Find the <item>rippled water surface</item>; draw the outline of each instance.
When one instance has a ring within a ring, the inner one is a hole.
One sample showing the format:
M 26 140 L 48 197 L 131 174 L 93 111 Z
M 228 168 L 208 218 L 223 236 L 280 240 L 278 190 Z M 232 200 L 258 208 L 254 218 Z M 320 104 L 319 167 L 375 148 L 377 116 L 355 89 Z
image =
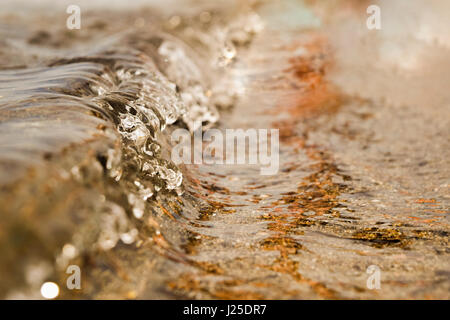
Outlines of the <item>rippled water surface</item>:
M 367 31 L 365 1 L 283 1 L 238 2 L 170 1 L 165 4 L 141 0 L 125 6 L 117 0 L 106 7 L 104 1 L 81 2 L 82 29 L 67 30 L 64 1 L 54 6 L 45 1 L 4 1 L 0 17 L 0 193 L 0 296 L 6 298 L 40 298 L 39 287 L 48 280 L 59 284 L 61 298 L 156 299 L 160 298 L 273 299 L 449 298 L 449 256 L 448 241 L 450 98 L 448 91 L 449 70 L 448 4 L 444 1 L 421 2 L 379 1 L 383 14 L 383 30 Z M 171 159 L 173 130 L 182 128 L 192 132 L 202 129 L 279 129 L 280 147 L 278 174 L 262 176 L 258 165 L 176 165 Z M 72 264 L 80 266 L 83 275 L 81 290 L 67 290 L 65 269 Z M 379 266 L 382 279 L 381 290 L 370 290 L 366 285 L 368 266 Z

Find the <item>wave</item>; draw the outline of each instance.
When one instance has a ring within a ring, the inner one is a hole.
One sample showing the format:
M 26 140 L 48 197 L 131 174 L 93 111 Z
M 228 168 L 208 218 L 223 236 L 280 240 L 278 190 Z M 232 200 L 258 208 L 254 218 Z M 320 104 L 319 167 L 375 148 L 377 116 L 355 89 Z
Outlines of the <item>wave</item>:
M 151 218 L 155 208 L 168 199 L 177 199 L 183 207 L 193 208 L 195 204 L 180 198 L 184 191 L 182 170 L 170 161 L 171 146 L 166 130 L 172 127 L 186 127 L 194 132 L 198 123 L 208 127 L 219 121 L 218 108 L 229 107 L 238 96 L 239 87 L 230 86 L 227 68 L 236 55 L 235 31 L 239 30 L 246 43 L 260 28 L 260 22 L 254 13 L 239 18 L 236 23 L 206 31 L 198 30 L 184 39 L 160 30 L 143 33 L 129 31 L 104 41 L 85 54 L 53 59 L 43 67 L 0 70 L 0 183 L 3 187 L 0 202 L 4 207 L 4 230 L 9 230 L 0 236 L 0 246 L 4 254 L 2 274 L 14 275 L 1 280 L 0 295 L 10 294 L 19 288 L 33 287 L 27 281 L 27 273 L 42 269 L 42 262 L 48 275 L 65 268 L 69 262 L 94 252 L 111 250 L 120 242 L 130 244 L 149 237 L 148 228 L 153 236 L 160 237 L 160 226 Z M 14 237 L 32 238 L 27 255 L 20 257 L 24 243 L 10 243 Z M 187 221 L 195 212 L 187 214 L 180 209 L 176 220 Z M 196 51 L 188 44 L 193 41 L 200 42 Z

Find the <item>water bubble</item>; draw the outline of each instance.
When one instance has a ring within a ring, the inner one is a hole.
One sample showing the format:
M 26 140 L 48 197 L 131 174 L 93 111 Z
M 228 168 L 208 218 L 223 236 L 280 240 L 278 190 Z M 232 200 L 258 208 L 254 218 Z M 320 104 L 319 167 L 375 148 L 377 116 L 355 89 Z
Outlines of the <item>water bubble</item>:
M 129 231 L 130 232 L 124 233 L 123 232 L 120 236 L 120 239 L 126 244 L 130 244 L 134 242 L 135 242 L 136 239 L 138 234 L 138 230 L 134 228 Z
M 52 282 L 44 282 L 46 283 L 42 284 L 40 291 L 42 296 L 47 299 L 52 299 L 56 298 L 59 294 L 59 287 L 56 283 Z
M 77 250 L 75 246 L 71 244 L 65 244 L 63 247 L 62 252 L 64 257 L 68 259 L 72 259 L 76 257 L 77 253 Z

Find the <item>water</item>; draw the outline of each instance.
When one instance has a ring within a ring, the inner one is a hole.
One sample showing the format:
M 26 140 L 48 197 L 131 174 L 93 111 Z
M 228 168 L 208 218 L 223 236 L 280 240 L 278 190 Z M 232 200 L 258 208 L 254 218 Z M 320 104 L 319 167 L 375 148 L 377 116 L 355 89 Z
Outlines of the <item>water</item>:
M 162 6 L 150 2 L 134 4 L 125 10 L 119 3 L 102 12 L 100 3 L 82 4 L 83 26 L 78 32 L 65 29 L 65 15 L 43 2 L 36 3 L 36 13 L 16 13 L 10 9 L 29 5 L 5 3 L 4 24 L 0 29 L 8 38 L 0 52 L 4 59 L 0 73 L 0 171 L 2 222 L 0 229 L 0 296 L 10 298 L 39 298 L 40 285 L 47 280 L 59 284 L 62 298 L 217 298 L 221 299 L 400 298 L 448 298 L 448 140 L 448 97 L 438 68 L 448 65 L 446 41 L 436 22 L 430 32 L 441 41 L 422 70 L 400 64 L 398 74 L 390 75 L 390 58 L 373 70 L 365 70 L 370 57 L 351 58 L 345 36 L 348 25 L 358 25 L 358 6 L 350 1 L 339 4 L 349 11 L 335 16 L 323 4 L 288 1 L 279 4 L 192 4 L 184 2 Z M 260 176 L 258 167 L 242 165 L 174 165 L 170 156 L 173 145 L 169 134 L 179 127 L 195 131 L 201 123 L 206 128 L 280 128 L 280 172 L 274 176 Z M 364 53 L 373 40 L 381 55 L 395 53 L 393 35 L 388 31 L 375 40 L 362 29 L 351 48 Z M 67 265 L 78 264 L 83 271 L 82 290 L 68 290 L 65 285 Z M 383 272 L 382 291 L 368 290 L 366 268 L 376 264 Z M 407 85 L 434 89 L 429 94 L 409 93 Z M 411 47 L 426 47 L 430 36 Z M 432 107 L 425 108 L 415 101 L 429 101 Z M 409 26 L 394 29 L 415 34 Z

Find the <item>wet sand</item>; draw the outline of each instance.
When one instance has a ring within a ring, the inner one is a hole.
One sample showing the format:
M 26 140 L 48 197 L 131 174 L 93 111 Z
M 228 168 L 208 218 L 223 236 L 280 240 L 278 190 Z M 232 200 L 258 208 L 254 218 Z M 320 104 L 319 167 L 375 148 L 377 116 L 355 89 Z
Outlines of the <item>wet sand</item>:
M 65 16 L 54 14 L 61 27 L 49 27 L 54 23 L 39 12 L 18 17 L 9 12 L 3 21 L 13 27 L 0 28 L 9 41 L 1 49 L 2 95 L 15 103 L 0 102 L 2 141 L 0 208 L 4 223 L 0 228 L 1 267 L 0 296 L 11 298 L 38 298 L 41 281 L 53 281 L 60 284 L 62 298 L 213 299 L 448 299 L 450 282 L 448 241 L 450 101 L 447 89 L 450 45 L 441 28 L 443 2 L 436 2 L 424 9 L 422 25 L 430 26 L 426 37 L 410 25 L 407 15 L 402 24 L 395 26 L 387 18 L 386 27 L 376 34 L 364 27 L 364 6 L 353 1 L 335 2 L 340 11 L 316 1 L 304 3 L 287 1 L 277 5 L 265 3 L 250 8 L 265 22 L 265 29 L 246 42 L 236 45 L 236 56 L 218 77 L 214 68 L 203 66 L 202 86 L 231 93 L 238 87 L 240 94 L 221 95 L 233 103 L 225 107 L 217 104 L 221 120 L 208 124 L 216 128 L 275 128 L 280 130 L 280 165 L 278 175 L 262 176 L 258 167 L 230 165 L 169 165 L 171 131 L 189 125 L 189 118 L 172 123 L 156 134 L 156 142 L 163 150 L 155 159 L 162 167 L 180 171 L 184 180 L 177 193 L 157 178 L 151 180 L 152 195 L 143 203 L 130 201 L 129 194 L 144 195 L 133 183 L 147 183 L 134 159 L 148 156 L 130 150 L 117 122 L 104 120 L 99 112 L 68 113 L 67 109 L 37 109 L 39 101 L 27 99 L 25 122 L 11 120 L 23 102 L 4 85 L 23 70 L 76 66 L 59 72 L 67 82 L 56 82 L 56 88 L 69 96 L 79 96 L 84 87 L 74 85 L 73 78 L 85 81 L 90 72 L 105 74 L 99 69 L 111 64 L 88 56 L 93 44 L 119 51 L 128 45 L 154 59 L 161 72 L 183 90 L 184 78 L 171 78 L 170 69 L 151 51 L 160 44 L 153 32 L 154 25 L 193 48 L 193 64 L 200 64 L 216 47 L 199 45 L 189 28 L 204 30 L 204 37 L 233 22 L 246 8 L 217 9 L 217 20 L 199 25 L 204 8 L 179 16 L 182 22 L 174 27 L 174 13 L 158 15 L 151 9 L 122 13 L 91 11 L 86 16 L 86 28 L 68 32 L 64 27 Z M 116 86 L 105 85 L 107 103 L 133 101 L 134 87 L 120 81 Z M 118 239 L 113 247 L 101 246 L 101 234 L 117 211 L 123 213 L 126 226 L 111 235 Z M 80 265 L 83 272 L 82 290 L 65 290 L 65 268 L 68 264 Z M 124 174 L 119 182 L 105 163 L 109 149 L 118 151 Z M 373 264 L 381 270 L 381 288 L 373 291 L 367 287 L 367 268 Z M 82 101 L 105 107 L 89 90 L 82 93 Z M 38 121 L 29 115 L 34 107 L 44 126 L 30 129 Z M 77 256 L 63 255 L 68 244 L 77 246 Z M 390 17 L 396 17 L 404 8 L 391 4 Z M 175 64 L 175 74 L 183 74 L 187 66 Z M 132 242 L 122 235 L 138 230 Z M 16 85 L 28 97 L 31 87 Z M 128 30 L 125 42 L 115 35 Z M 413 1 L 410 10 L 422 8 L 418 1 Z M 101 63 L 89 67 L 75 63 Z M 30 130 L 24 138 L 18 131 Z M 138 57 L 131 54 L 124 61 Z

